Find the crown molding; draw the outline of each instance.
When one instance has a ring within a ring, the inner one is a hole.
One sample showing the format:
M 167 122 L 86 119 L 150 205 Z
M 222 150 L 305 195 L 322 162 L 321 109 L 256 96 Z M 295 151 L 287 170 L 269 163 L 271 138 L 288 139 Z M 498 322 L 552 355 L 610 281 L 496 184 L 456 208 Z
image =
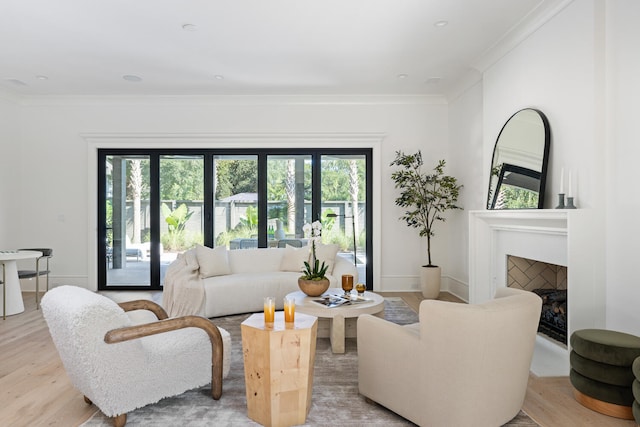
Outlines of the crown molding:
M 447 105 L 446 97 L 439 95 L 388 95 L 372 94 L 370 95 L 216 95 L 162 96 L 158 95 L 124 96 L 24 96 L 19 99 L 20 104 L 25 106 L 76 105 L 86 106 L 119 105 L 174 106 L 178 105 L 191 106 L 196 105 L 211 106 L 220 105 L 249 106 L 264 105 Z
M 546 0 L 541 2 L 539 6 L 528 14 L 508 31 L 504 36 L 477 58 L 472 64 L 475 69 L 481 73 L 485 71 L 543 26 L 568 6 L 576 0 Z

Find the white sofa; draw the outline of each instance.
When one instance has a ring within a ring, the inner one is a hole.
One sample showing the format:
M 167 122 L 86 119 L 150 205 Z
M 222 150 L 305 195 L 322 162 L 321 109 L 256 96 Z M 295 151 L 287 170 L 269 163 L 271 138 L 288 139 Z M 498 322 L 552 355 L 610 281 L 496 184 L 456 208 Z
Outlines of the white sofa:
M 270 296 L 276 297 L 276 309 L 280 311 L 283 307 L 283 299 L 286 294 L 299 290 L 297 280 L 301 275 L 303 264 L 309 258 L 309 247 L 261 248 L 229 250 L 222 246 L 213 249 L 198 245 L 197 247 L 182 254 L 168 267 L 164 282 L 163 305 L 171 317 L 192 314 L 213 317 L 263 311 L 263 297 Z M 330 265 L 326 275 L 330 282 L 330 287 L 340 288 L 342 274 L 352 274 L 358 280 L 356 267 L 348 260 L 337 255 L 338 245 L 320 245 L 317 249 L 318 258 Z

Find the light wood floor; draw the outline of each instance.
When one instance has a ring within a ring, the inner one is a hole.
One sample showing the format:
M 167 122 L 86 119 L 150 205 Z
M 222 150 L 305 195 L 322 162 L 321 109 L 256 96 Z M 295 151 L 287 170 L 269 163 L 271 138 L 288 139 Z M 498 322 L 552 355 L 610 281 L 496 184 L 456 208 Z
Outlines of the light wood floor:
M 35 311 L 35 293 L 24 293 L 25 313 L 8 317 L 3 321 L 0 317 L 0 426 L 58 426 L 67 427 L 82 424 L 95 412 L 95 407 L 85 404 L 80 393 L 72 387 L 55 349 L 40 311 Z M 523 409 L 543 427 L 593 426 L 604 427 L 636 426 L 635 422 L 620 420 L 599 414 L 583 407 L 574 400 L 568 377 L 540 378 L 531 375 Z M 384 293 L 385 296 L 400 296 L 416 311 L 422 298 L 420 293 Z M 460 302 L 456 297 L 442 292 L 440 299 L 449 301 Z

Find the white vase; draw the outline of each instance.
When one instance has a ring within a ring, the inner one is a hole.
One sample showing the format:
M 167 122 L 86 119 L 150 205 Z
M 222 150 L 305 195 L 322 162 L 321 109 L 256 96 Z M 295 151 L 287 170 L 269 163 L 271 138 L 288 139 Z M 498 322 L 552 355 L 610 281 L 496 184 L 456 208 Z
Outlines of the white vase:
M 285 239 L 286 235 L 282 225 L 282 221 L 278 219 L 276 221 L 276 229 L 274 233 L 274 238 L 278 240 L 282 240 Z
M 429 267 L 425 266 L 422 266 L 420 271 L 421 289 L 423 297 L 427 299 L 437 299 L 439 295 L 441 286 L 441 268 L 436 266 Z

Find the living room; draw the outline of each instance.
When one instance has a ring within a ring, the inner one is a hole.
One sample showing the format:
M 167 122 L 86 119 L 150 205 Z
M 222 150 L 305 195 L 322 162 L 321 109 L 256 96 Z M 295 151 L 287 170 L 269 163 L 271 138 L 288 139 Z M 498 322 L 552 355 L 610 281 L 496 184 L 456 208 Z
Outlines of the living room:
M 389 166 L 397 149 L 409 152 L 421 150 L 428 160 L 447 159 L 447 171 L 464 185 L 460 201 L 465 210 L 451 212 L 433 240 L 443 272 L 443 289 L 465 300 L 469 300 L 469 211 L 485 210 L 492 150 L 501 128 L 512 113 L 531 106 L 544 112 L 550 123 L 552 136 L 544 209 L 555 208 L 562 170 L 573 172 L 577 208 L 591 211 L 594 220 L 589 235 L 579 236 L 583 245 L 591 247 L 597 262 L 588 272 L 606 284 L 592 326 L 640 335 L 640 316 L 635 307 L 640 291 L 635 284 L 634 260 L 640 249 L 633 238 L 640 228 L 631 217 L 635 204 L 630 172 L 637 153 L 633 112 L 640 88 L 636 78 L 640 64 L 633 41 L 640 36 L 637 26 L 640 8 L 633 0 L 554 1 L 546 13 L 524 22 L 487 51 L 480 51 L 468 74 L 445 92 L 434 94 L 408 92 L 401 86 L 414 76 L 395 81 L 396 92 L 323 93 L 295 87 L 287 93 L 235 93 L 227 86 L 214 96 L 195 93 L 151 95 L 138 83 L 125 81 L 126 95 L 47 93 L 46 81 L 29 81 L 26 87 L 4 82 L 0 89 L 0 138 L 3 150 L 0 159 L 0 198 L 6 202 L 0 212 L 0 239 L 3 249 L 44 245 L 55 248 L 51 285 L 76 285 L 96 291 L 96 148 L 103 146 L 161 147 L 172 144 L 188 147 L 210 146 L 241 147 L 298 145 L 297 138 L 306 146 L 340 144 L 353 137 L 353 144 L 374 149 L 373 290 L 383 292 L 414 292 L 418 290 L 418 269 L 426 243 L 400 221 Z M 74 74 L 67 69 L 65 73 L 71 84 L 82 85 L 81 77 L 73 84 Z M 234 77 L 227 75 L 220 85 L 230 85 Z M 30 74 L 44 73 L 33 63 Z M 78 65 L 70 58 L 67 62 L 69 70 Z M 118 77 L 136 70 L 118 70 Z M 3 79 L 28 77 L 2 75 Z M 286 142 L 272 142 L 278 136 Z M 34 87 L 42 92 L 28 93 Z

